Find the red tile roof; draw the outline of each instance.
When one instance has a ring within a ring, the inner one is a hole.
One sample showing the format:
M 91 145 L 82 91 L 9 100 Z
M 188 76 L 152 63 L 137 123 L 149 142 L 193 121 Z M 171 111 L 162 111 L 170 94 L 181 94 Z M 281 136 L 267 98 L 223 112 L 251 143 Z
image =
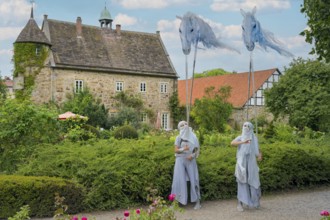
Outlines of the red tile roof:
M 231 86 L 231 94 L 228 100 L 235 108 L 242 108 L 248 100 L 248 76 L 249 72 L 240 73 L 208 77 L 194 79 L 192 99 L 192 105 L 196 99 L 201 99 L 205 94 L 205 89 L 212 86 L 217 90 L 223 86 Z M 275 69 L 263 70 L 254 72 L 255 90 L 256 92 L 272 74 L 277 71 L 281 74 L 277 68 L 273 68 Z M 186 80 L 178 80 L 178 95 L 179 101 L 181 105 L 186 105 Z M 252 90 L 252 80 L 251 78 L 250 91 L 250 99 L 253 95 Z M 189 95 L 190 95 L 191 81 L 193 80 L 189 79 L 188 80 Z

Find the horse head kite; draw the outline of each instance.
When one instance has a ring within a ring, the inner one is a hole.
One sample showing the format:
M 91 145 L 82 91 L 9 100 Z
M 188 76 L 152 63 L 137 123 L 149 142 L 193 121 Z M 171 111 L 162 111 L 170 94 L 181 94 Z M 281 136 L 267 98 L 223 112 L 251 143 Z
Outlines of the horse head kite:
M 221 42 L 216 38 L 215 34 L 209 24 L 208 24 L 203 20 L 201 18 L 190 12 L 187 12 L 183 17 L 177 16 L 177 18 L 181 20 L 180 28 L 179 29 L 182 46 L 183 53 L 186 55 L 190 54 L 191 50 L 191 44 L 197 46 L 198 42 L 202 42 L 205 47 L 209 48 L 213 47 L 218 48 L 223 48 L 234 51 L 239 52 L 238 50 L 227 45 Z
M 254 7 L 252 11 L 253 12 L 246 12 L 242 9 L 240 9 L 242 15 L 243 15 L 244 19 L 242 25 L 242 34 L 244 42 L 245 45 L 248 51 L 253 51 L 255 46 L 255 43 L 258 43 L 263 49 L 267 51 L 267 47 L 269 47 L 273 49 L 279 53 L 279 54 L 290 57 L 293 57 L 294 55 L 279 45 L 281 43 L 274 37 L 273 33 L 272 33 L 261 28 L 260 22 L 254 16 L 256 12 L 256 7 Z

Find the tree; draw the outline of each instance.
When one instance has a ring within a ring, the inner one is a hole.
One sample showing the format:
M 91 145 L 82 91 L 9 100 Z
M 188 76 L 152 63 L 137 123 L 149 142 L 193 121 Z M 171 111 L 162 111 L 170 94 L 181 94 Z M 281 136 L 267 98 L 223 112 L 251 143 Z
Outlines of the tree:
M 195 122 L 200 128 L 204 130 L 213 131 L 224 132 L 225 128 L 225 124 L 226 124 L 232 112 L 232 105 L 226 100 L 230 95 L 231 87 L 221 87 L 216 92 L 214 87 L 210 87 L 205 89 L 206 96 L 200 99 L 196 99 L 193 108 L 192 107 L 191 115 Z
M 200 78 L 204 77 L 215 76 L 228 74 L 230 73 L 221 68 L 219 68 L 217 69 L 207 70 L 202 73 L 195 73 L 194 76 L 196 78 Z
M 275 117 L 284 116 L 289 118 L 289 122 L 291 126 L 294 126 L 301 130 L 306 126 L 314 130 L 321 131 L 330 131 L 330 125 L 330 65 L 320 61 L 304 60 L 300 58 L 290 63 L 290 67 L 285 69 L 285 75 L 281 77 L 280 81 L 269 90 L 265 91 L 266 103 L 267 108 L 273 113 Z
M 132 126 L 137 129 L 141 126 L 141 116 L 142 112 L 147 114 L 149 118 L 153 118 L 155 114 L 150 110 L 144 107 L 144 105 L 143 101 L 139 96 L 132 94 L 128 92 L 119 92 L 112 98 L 115 100 L 117 109 L 118 109 L 118 113 L 114 116 L 110 118 L 109 122 L 109 126 L 112 127 L 117 126 L 121 126 L 127 124 L 133 125 Z
M 301 32 L 300 34 L 305 37 L 305 41 L 311 44 L 314 43 L 314 46 L 309 54 L 317 54 L 319 60 L 325 59 L 327 63 L 330 62 L 330 34 L 329 36 L 330 30 L 330 0 L 304 0 L 304 2 L 301 6 L 301 12 L 306 14 L 308 18 L 308 23 L 309 28 Z
M 180 106 L 178 95 L 178 93 L 179 92 L 175 91 L 170 98 L 169 103 L 169 108 L 171 112 L 171 117 L 172 115 L 174 125 L 178 124 L 178 123 L 186 117 L 185 113 L 186 109 L 184 106 Z
M 1 74 L 0 77 L 0 101 L 6 99 L 6 97 L 7 89 L 5 84 L 5 80 L 2 79 Z
M 100 100 L 96 100 L 93 96 L 89 91 L 87 87 L 82 91 L 68 96 L 68 100 L 63 104 L 62 111 L 70 111 L 80 115 L 87 116 L 88 118 L 87 124 L 97 127 L 108 128 L 108 111 L 103 104 L 101 104 Z

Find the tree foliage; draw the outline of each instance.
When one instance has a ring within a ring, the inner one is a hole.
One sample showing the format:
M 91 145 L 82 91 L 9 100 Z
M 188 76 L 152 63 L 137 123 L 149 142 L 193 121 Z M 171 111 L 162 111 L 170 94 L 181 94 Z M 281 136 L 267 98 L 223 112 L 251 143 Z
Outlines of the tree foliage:
M 2 79 L 1 74 L 0 76 L 0 102 L 2 102 L 5 98 L 6 100 L 7 88 L 6 90 L 5 80 Z
M 175 91 L 170 98 L 169 103 L 169 108 L 171 112 L 171 115 L 173 119 L 173 124 L 175 125 L 179 123 L 179 121 L 183 120 L 184 117 L 185 119 L 185 110 L 186 110 L 184 106 L 180 106 L 178 95 L 178 93 L 179 92 Z
M 74 112 L 75 114 L 79 114 L 85 116 L 89 117 L 88 118 L 87 124 L 97 127 L 108 128 L 108 111 L 103 104 L 101 104 L 100 100 L 96 100 L 87 88 L 86 88 L 82 91 L 78 93 L 72 93 L 74 94 L 68 96 L 68 100 L 64 103 L 62 109 L 61 109 L 63 112 L 68 111 Z
M 194 76 L 195 78 L 199 78 L 206 77 L 215 76 L 229 74 L 229 72 L 221 68 L 216 69 L 208 70 L 207 70 L 201 73 L 195 73 Z
M 288 116 L 290 125 L 294 126 L 301 130 L 306 126 L 317 131 L 330 131 L 330 106 L 329 102 L 330 98 L 330 65 L 319 61 L 305 60 L 301 59 L 294 60 L 286 70 L 285 75 L 281 77 L 279 83 L 275 84 L 273 88 L 265 92 L 266 100 L 266 105 L 270 111 L 274 114 L 275 117 L 282 116 Z
M 193 107 L 191 113 L 191 115 L 197 125 L 203 130 L 213 131 L 224 132 L 226 124 L 232 112 L 232 105 L 226 100 L 230 95 L 231 87 L 222 87 L 217 90 L 216 91 L 214 87 L 210 87 L 205 89 L 206 96 L 200 99 L 196 99 Z
M 326 62 L 330 62 L 330 34 L 329 36 L 330 30 L 330 0 L 304 0 L 304 2 L 301 6 L 301 12 L 306 14 L 308 18 L 307 24 L 310 27 L 301 32 L 301 35 L 305 36 L 305 41 L 311 44 L 314 43 L 314 47 L 312 49 L 310 53 L 313 54 L 317 54 L 319 60 L 325 59 Z
M 141 121 L 142 123 L 141 117 L 142 113 L 146 113 L 147 114 L 149 119 L 153 119 L 155 115 L 155 113 L 145 107 L 143 101 L 139 96 L 125 92 L 118 92 L 113 98 L 118 111 L 116 115 L 111 117 L 109 120 L 109 125 L 110 127 L 121 126 L 128 124 L 132 125 L 135 128 L 139 128 L 141 125 Z

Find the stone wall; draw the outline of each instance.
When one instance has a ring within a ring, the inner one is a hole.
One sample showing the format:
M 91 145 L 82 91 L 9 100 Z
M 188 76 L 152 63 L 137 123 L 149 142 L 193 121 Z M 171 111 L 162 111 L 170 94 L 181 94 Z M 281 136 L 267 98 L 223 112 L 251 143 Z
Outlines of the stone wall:
M 44 103 L 52 100 L 60 104 L 67 100 L 67 94 L 73 94 L 75 84 L 75 80 L 82 80 L 85 88 L 86 85 L 94 96 L 94 97 L 101 100 L 101 101 L 110 112 L 116 112 L 113 99 L 112 98 L 116 93 L 116 82 L 119 81 L 123 82 L 124 86 L 124 91 L 140 96 L 144 102 L 146 108 L 151 109 L 157 116 L 157 112 L 164 113 L 170 113 L 168 106 L 170 96 L 172 95 L 177 86 L 177 79 L 173 78 L 162 77 L 130 75 L 122 74 L 83 71 L 47 68 L 43 68 L 39 74 L 35 77 L 35 87 L 32 96 L 33 101 L 37 103 Z M 160 93 L 160 83 L 167 83 L 167 93 Z M 146 92 L 140 92 L 140 83 L 142 82 L 146 83 Z M 172 123 L 170 123 L 170 128 L 173 128 Z
M 267 121 L 269 122 L 273 120 L 273 115 L 267 111 L 266 110 L 264 106 L 259 106 L 253 107 L 255 106 L 249 106 L 248 111 L 248 115 L 249 121 L 251 121 L 255 119 L 256 117 L 258 118 L 264 116 Z M 247 121 L 247 107 L 240 109 L 233 109 L 233 112 L 231 116 L 231 123 L 230 121 L 231 126 L 235 127 L 239 129 L 240 129 L 244 122 Z

